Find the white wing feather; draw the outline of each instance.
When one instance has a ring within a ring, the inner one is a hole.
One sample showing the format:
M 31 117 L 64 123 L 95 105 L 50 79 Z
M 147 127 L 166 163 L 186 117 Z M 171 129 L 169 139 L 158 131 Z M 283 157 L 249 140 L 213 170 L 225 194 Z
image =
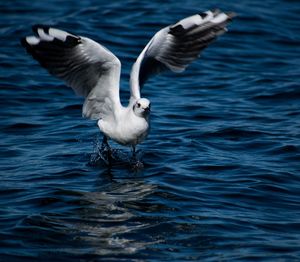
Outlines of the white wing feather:
M 83 108 L 83 116 L 93 119 L 98 119 L 102 118 L 113 117 L 115 112 L 121 107 L 119 95 L 119 87 L 121 64 L 117 57 L 104 47 L 96 42 L 88 38 L 73 35 L 61 30 L 44 26 L 34 26 L 33 29 L 37 36 L 29 36 L 22 39 L 22 44 L 33 57 L 45 68 L 53 75 L 65 81 L 65 83 L 73 89 L 77 95 L 86 97 Z
M 140 90 L 147 79 L 152 75 L 157 74 L 165 70 L 170 70 L 174 72 L 183 72 L 190 63 L 199 57 L 201 51 L 204 49 L 220 35 L 227 31 L 226 26 L 235 14 L 231 13 L 225 13 L 215 10 L 214 12 L 210 11 L 185 18 L 173 25 L 164 28 L 157 32 L 140 54 L 133 66 L 130 77 L 131 95 L 131 99 L 134 100 L 141 98 Z

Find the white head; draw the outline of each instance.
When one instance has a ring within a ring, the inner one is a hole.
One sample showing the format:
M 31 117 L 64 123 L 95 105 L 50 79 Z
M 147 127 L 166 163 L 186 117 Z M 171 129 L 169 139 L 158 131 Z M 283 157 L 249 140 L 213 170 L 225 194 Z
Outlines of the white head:
M 149 115 L 150 111 L 150 107 L 151 105 L 149 100 L 145 98 L 139 98 L 135 103 L 133 107 L 133 110 L 136 115 L 141 117 L 145 117 Z

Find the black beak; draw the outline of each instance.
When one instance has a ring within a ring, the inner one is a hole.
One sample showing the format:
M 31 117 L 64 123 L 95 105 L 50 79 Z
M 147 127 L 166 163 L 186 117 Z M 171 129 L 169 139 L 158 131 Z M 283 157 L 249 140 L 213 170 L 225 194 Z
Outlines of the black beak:
M 144 109 L 146 113 L 149 113 L 150 111 L 150 107 L 148 107 Z

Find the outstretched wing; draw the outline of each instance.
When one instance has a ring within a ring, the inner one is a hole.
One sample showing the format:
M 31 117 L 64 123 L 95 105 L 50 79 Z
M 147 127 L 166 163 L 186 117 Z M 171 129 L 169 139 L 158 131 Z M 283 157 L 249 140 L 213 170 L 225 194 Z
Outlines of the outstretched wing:
M 233 13 L 224 13 L 218 10 L 213 11 L 208 11 L 204 13 L 194 15 L 181 20 L 175 24 L 164 28 L 157 32 L 144 49 L 137 59 L 132 68 L 130 77 L 131 93 L 131 97 L 134 99 L 140 99 L 140 90 L 146 81 L 151 75 L 160 73 L 165 70 L 170 70 L 174 72 L 183 72 L 190 63 L 199 57 L 200 52 L 204 49 L 220 35 L 227 31 L 226 26 L 234 15 Z
M 86 97 L 83 108 L 83 116 L 92 119 L 98 119 L 113 116 L 113 113 L 121 107 L 119 95 L 119 87 L 121 64 L 117 57 L 104 47 L 89 38 L 77 36 L 51 27 L 37 25 L 32 28 L 37 36 L 29 36 L 22 39 L 21 42 L 28 52 L 45 68 L 53 75 L 61 79 L 74 90 L 77 95 Z

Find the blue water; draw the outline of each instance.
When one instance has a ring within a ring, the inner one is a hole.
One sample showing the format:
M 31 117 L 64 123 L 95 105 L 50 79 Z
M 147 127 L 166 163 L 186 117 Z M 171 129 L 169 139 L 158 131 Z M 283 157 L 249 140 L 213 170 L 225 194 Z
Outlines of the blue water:
M 239 1 L 178 0 L 174 1 L 65 1 L 11 0 L 0 2 L 0 63 L 1 67 L 0 84 L 1 115 L 0 120 L 0 261 L 257 261 L 300 261 L 300 56 L 300 2 L 291 0 Z M 74 95 L 72 90 L 51 76 L 28 55 L 19 44 L 19 38 L 29 34 L 31 25 L 39 23 L 51 25 L 98 40 L 115 53 L 122 61 L 122 98 L 125 104 L 129 95 L 128 79 L 132 63 L 153 34 L 161 28 L 186 16 L 215 7 L 238 13 L 227 33 L 205 51 L 200 59 L 191 65 L 184 74 L 176 75 L 168 73 L 150 80 L 143 90 L 143 96 L 152 100 L 152 130 L 147 140 L 139 146 L 139 156 L 145 168 L 135 171 L 130 164 L 130 149 L 112 143 L 118 158 L 111 169 L 97 159 L 97 148 L 102 138 L 95 122 L 81 118 L 82 99 Z

